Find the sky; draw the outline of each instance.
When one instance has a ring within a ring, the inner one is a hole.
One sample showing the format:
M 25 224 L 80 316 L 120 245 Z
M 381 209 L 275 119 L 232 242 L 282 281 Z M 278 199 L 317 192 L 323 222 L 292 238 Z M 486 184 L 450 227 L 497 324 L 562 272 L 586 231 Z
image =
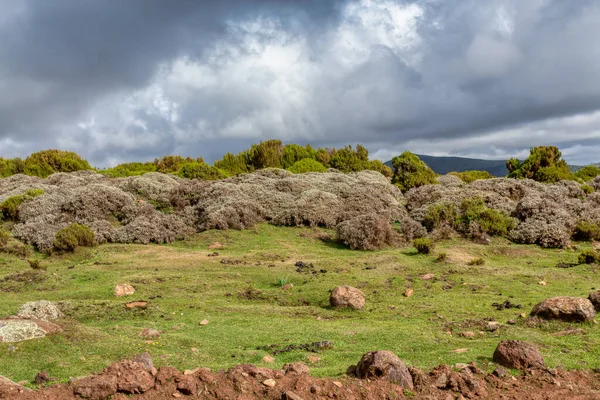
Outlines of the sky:
M 25 156 L 36 150 L 55 148 L 76 151 L 96 166 L 105 167 L 128 161 L 145 161 L 169 154 L 199 157 L 211 163 L 227 152 L 237 152 L 258 141 L 274 138 L 290 143 L 337 147 L 359 143 L 367 146 L 372 157 L 385 161 L 407 149 L 422 154 L 501 159 L 527 156 L 530 146 L 557 145 L 571 164 L 600 162 L 600 2 L 593 0 L 223 0 L 18 0 L 0 0 L 0 157 Z

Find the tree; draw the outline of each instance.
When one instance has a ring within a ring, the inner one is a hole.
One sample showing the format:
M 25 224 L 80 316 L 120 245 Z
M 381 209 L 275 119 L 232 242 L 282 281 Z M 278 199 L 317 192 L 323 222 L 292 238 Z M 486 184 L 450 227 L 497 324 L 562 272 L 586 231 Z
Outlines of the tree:
M 573 176 L 565 160 L 562 159 L 562 155 L 558 148 L 554 146 L 539 146 L 531 149 L 529 157 L 522 162 L 514 158 L 507 161 L 508 177 L 523 179 L 532 179 L 541 182 L 550 183 L 554 183 L 561 180 L 572 180 Z
M 392 183 L 399 187 L 404 192 L 408 191 L 409 189 L 429 184 L 436 184 L 436 173 L 430 168 L 416 155 L 408 151 L 405 151 L 399 156 L 394 157 L 392 161 L 393 169 Z

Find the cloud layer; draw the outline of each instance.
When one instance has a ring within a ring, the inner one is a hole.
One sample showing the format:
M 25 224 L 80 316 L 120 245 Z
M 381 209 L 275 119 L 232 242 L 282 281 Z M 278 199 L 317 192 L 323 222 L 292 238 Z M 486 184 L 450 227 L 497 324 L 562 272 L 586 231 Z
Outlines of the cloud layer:
M 295 2 L 271 0 L 240 1 L 132 0 L 125 2 L 58 0 L 0 1 L 0 156 L 24 155 L 40 148 L 57 147 L 78 151 L 97 165 L 109 165 L 126 160 L 141 160 L 171 153 L 216 159 L 229 150 L 234 152 L 262 139 L 279 138 L 283 141 L 335 146 L 364 142 L 375 156 L 385 160 L 406 149 L 429 154 L 502 158 L 526 153 L 530 145 L 557 144 L 571 163 L 599 162 L 600 134 L 600 49 L 594 42 L 600 35 L 600 3 L 590 0 L 566 2 L 560 0 L 416 1 L 376 0 Z

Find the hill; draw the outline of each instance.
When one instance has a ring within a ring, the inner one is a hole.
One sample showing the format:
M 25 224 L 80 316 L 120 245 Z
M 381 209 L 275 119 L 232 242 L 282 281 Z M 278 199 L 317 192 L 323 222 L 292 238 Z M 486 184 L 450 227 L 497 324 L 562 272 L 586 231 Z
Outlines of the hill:
M 459 157 L 443 157 L 424 155 L 417 155 L 423 161 L 438 174 L 444 175 L 452 171 L 461 172 L 471 170 L 480 170 L 487 171 L 494 176 L 501 177 L 506 176 L 508 172 L 506 168 L 506 160 L 489 160 L 469 158 Z M 387 165 L 391 168 L 392 164 L 391 160 L 385 163 Z

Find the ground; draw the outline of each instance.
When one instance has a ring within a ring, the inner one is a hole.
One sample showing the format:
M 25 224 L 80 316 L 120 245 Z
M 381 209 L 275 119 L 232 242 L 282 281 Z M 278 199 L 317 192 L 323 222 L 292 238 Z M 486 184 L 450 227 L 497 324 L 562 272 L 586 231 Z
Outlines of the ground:
M 442 241 L 431 255 L 420 255 L 411 247 L 370 252 L 351 251 L 338 244 L 318 239 L 328 231 L 263 225 L 247 231 L 209 231 L 170 245 L 104 245 L 89 249 L 79 249 L 75 254 L 47 256 L 37 253 L 47 271 L 32 270 L 26 260 L 0 254 L 0 317 L 14 315 L 23 303 L 41 299 L 60 302 L 67 316 L 59 321 L 65 333 L 15 344 L 0 343 L 0 374 L 17 382 L 26 381 L 30 387 L 37 372 L 46 371 L 59 382 L 100 371 L 113 362 L 148 351 L 157 367 L 169 365 L 181 370 L 203 367 L 219 370 L 246 363 L 277 369 L 287 362 L 306 361 L 314 377 L 339 377 L 367 351 L 391 350 L 409 365 L 429 371 L 435 365 L 476 362 L 482 370 L 492 371 L 492 354 L 500 339 L 526 340 L 539 346 L 548 366 L 575 369 L 597 369 L 600 352 L 598 326 L 594 323 L 549 323 L 523 318 L 536 303 L 553 296 L 586 296 L 600 286 L 595 265 L 556 268 L 558 263 L 575 263 L 579 250 L 559 250 L 512 244 L 503 239 L 494 239 L 491 245 L 477 245 L 459 238 Z M 364 311 L 334 310 L 329 307 L 329 291 L 340 284 L 359 287 L 368 297 Z M 277 354 L 276 349 L 291 345 L 308 344 L 328 340 L 333 346 L 314 353 L 302 348 Z M 133 296 L 114 297 L 114 286 L 126 282 L 137 288 Z M 149 340 L 137 336 L 145 327 L 164 331 L 159 339 Z M 148 308 L 128 310 L 124 304 L 135 299 L 149 301 Z M 491 304 L 508 301 L 523 307 L 498 310 Z M 485 329 L 489 319 L 502 324 L 494 333 Z M 475 333 L 474 339 L 460 336 L 466 330 Z M 223 244 L 223 248 L 207 249 L 214 241 Z M 411 297 L 403 296 L 408 287 L 415 291 Z M 275 359 L 269 364 L 262 359 L 268 354 Z M 424 274 L 434 274 L 433 280 L 420 279 Z M 468 265 L 481 257 L 484 265 Z M 447 253 L 444 261 L 435 261 L 441 253 Z M 301 260 L 306 266 L 298 268 L 295 264 Z M 581 250 L 591 245 L 579 244 Z

